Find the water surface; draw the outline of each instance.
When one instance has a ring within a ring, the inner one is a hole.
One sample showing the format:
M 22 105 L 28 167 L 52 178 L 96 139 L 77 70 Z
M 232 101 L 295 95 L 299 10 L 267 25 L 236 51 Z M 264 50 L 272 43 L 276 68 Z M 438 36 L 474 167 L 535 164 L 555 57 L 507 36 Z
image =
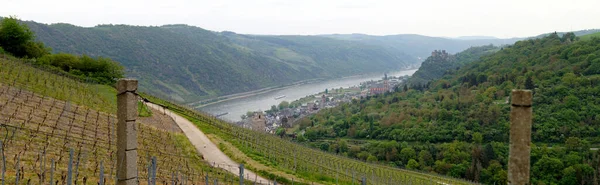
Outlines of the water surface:
M 325 89 L 339 88 L 341 87 L 346 88 L 359 85 L 362 82 L 373 80 L 379 80 L 383 78 L 384 74 L 373 74 L 334 79 L 327 80 L 305 84 L 290 86 L 280 89 L 268 92 L 252 95 L 246 97 L 229 100 L 213 104 L 200 108 L 201 110 L 215 115 L 227 112 L 230 113 L 221 117 L 221 118 L 232 121 L 238 121 L 242 119 L 239 117 L 249 111 L 264 110 L 268 110 L 273 105 L 278 105 L 280 102 L 285 101 L 291 102 L 298 99 L 314 94 L 325 91 Z M 388 73 L 388 76 L 397 76 L 412 75 L 417 69 L 412 70 L 407 70 Z M 275 100 L 275 97 L 282 96 L 283 94 L 287 97 Z

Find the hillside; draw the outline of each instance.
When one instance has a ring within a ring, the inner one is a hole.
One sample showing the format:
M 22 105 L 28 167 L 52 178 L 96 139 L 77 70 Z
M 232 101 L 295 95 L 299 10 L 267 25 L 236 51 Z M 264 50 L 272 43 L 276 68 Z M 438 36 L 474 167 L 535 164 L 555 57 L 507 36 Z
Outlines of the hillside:
M 242 35 L 229 32 L 218 33 L 187 25 L 168 25 L 157 27 L 150 27 L 119 25 L 101 25 L 89 28 L 79 27 L 67 24 L 55 24 L 49 25 L 32 22 L 26 23 L 36 35 L 38 40 L 53 48 L 53 52 L 61 52 L 109 57 L 125 66 L 127 76 L 139 78 L 142 90 L 178 101 L 191 102 L 207 98 L 249 91 L 272 86 L 278 86 L 300 81 L 318 78 L 330 78 L 374 72 L 380 72 L 403 68 L 417 62 L 399 53 L 393 53 L 376 46 L 353 42 L 309 36 L 262 36 Z
M 380 45 L 395 50 L 402 51 L 407 54 L 416 58 L 418 57 L 424 60 L 431 54 L 431 51 L 438 50 L 446 50 L 448 53 L 453 54 L 475 46 L 480 46 L 493 44 L 499 46 L 508 44 L 512 44 L 517 41 L 523 38 L 503 39 L 469 39 L 465 40 L 461 39 L 452 39 L 448 38 L 434 37 L 412 34 L 389 35 L 383 36 L 376 36 L 360 34 L 336 34 L 334 35 L 325 35 L 323 36 L 339 39 L 356 41 L 374 45 Z
M 591 40 L 592 37 L 595 37 L 600 38 L 600 32 L 597 33 L 595 33 L 586 35 L 579 37 L 583 40 Z
M 159 99 L 150 95 L 143 94 L 143 97 L 148 99 L 152 102 L 161 105 L 191 121 L 200 129 L 219 144 L 219 148 L 229 155 L 234 156 L 233 150 L 247 157 L 237 158 L 237 162 L 246 164 L 246 168 L 256 171 L 262 176 L 277 179 L 278 184 L 300 184 L 295 180 L 284 177 L 291 175 L 300 177 L 312 183 L 333 184 L 358 184 L 364 179 L 368 184 L 472 184 L 471 182 L 439 175 L 395 168 L 385 164 L 361 161 L 313 149 L 277 136 L 240 127 L 237 125 L 220 120 L 210 115 L 190 109 L 172 102 Z M 266 166 L 268 170 L 260 170 L 257 166 Z M 345 148 L 340 146 L 340 150 L 348 150 Z
M 521 41 L 465 65 L 453 73 L 446 74 L 423 89 L 410 89 L 388 95 L 366 98 L 356 102 L 321 111 L 316 115 L 300 121 L 300 129 L 305 132 L 302 137 L 312 146 L 364 160 L 375 160 L 411 169 L 417 169 L 470 179 L 489 184 L 506 184 L 509 129 L 509 106 L 507 98 L 512 88 L 534 89 L 534 115 L 532 137 L 532 184 L 556 182 L 566 183 L 571 182 L 586 184 L 598 179 L 600 153 L 592 150 L 600 141 L 599 129 L 600 101 L 600 57 L 600 39 L 573 41 L 573 34 L 565 34 L 562 38 L 555 34 L 543 38 Z M 337 145 L 342 141 L 352 143 L 349 151 L 341 152 L 330 146 Z
M 98 184 L 100 174 L 104 173 L 104 183 L 115 184 L 116 150 L 116 90 L 108 86 L 86 83 L 32 67 L 30 60 L 17 59 L 4 55 L 0 55 L 0 131 L 4 134 L 1 148 L 6 164 L 6 184 L 46 184 L 51 181 L 55 184 L 66 184 L 69 158 L 72 150 L 72 179 L 75 184 Z M 203 161 L 180 130 L 173 128 L 172 120 L 165 119 L 158 111 L 152 116 L 138 120 L 138 165 L 140 181 L 146 183 L 149 177 L 148 168 L 151 157 L 156 157 L 157 163 L 156 179 L 159 184 L 175 182 L 184 183 L 201 183 L 205 181 L 202 177 L 209 175 L 222 181 L 227 177 L 225 171 L 211 167 Z M 175 178 L 174 173 L 180 174 Z
M 345 40 L 356 41 L 367 44 L 383 46 L 393 51 L 399 51 L 415 58 L 427 59 L 425 58 L 430 55 L 430 51 L 439 50 L 445 50 L 449 53 L 454 54 L 475 46 L 493 45 L 500 46 L 513 44 L 517 41 L 526 39 L 528 38 L 521 38 L 499 39 L 491 37 L 480 36 L 451 38 L 432 37 L 414 34 L 405 34 L 393 35 L 377 36 L 361 34 L 334 34 L 330 35 L 321 35 L 327 37 Z M 573 32 L 576 36 L 580 36 L 600 32 L 600 29 L 591 29 L 589 30 L 582 30 Z M 552 33 L 547 33 L 536 36 L 528 37 L 529 38 L 540 38 L 548 35 Z M 562 36 L 563 32 L 558 32 L 559 36 Z
M 407 85 L 413 87 L 425 85 L 429 81 L 441 78 L 444 74 L 450 74 L 454 72 L 464 65 L 479 59 L 481 56 L 491 54 L 492 54 L 500 49 L 492 45 L 488 45 L 486 46 L 472 47 L 460 52 L 455 54 L 456 55 L 449 54 L 444 50 L 440 51 L 436 50 L 432 52 L 432 56 L 428 57 L 421 65 L 419 69 L 413 74 L 407 83 Z

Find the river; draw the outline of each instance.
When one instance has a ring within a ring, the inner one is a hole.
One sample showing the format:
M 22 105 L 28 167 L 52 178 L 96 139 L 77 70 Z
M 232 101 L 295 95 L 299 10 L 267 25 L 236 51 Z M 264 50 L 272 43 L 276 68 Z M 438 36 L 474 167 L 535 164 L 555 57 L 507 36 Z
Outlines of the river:
M 362 82 L 373 80 L 379 80 L 383 78 L 384 74 L 372 74 L 333 79 L 310 83 L 290 86 L 271 91 L 256 94 L 240 98 L 228 100 L 204 106 L 200 108 L 201 110 L 215 115 L 227 112 L 230 113 L 221 117 L 222 118 L 231 121 L 238 121 L 242 119 L 239 117 L 249 111 L 263 110 L 268 110 L 273 105 L 278 105 L 280 102 L 285 101 L 291 102 L 304 97 L 325 91 L 325 89 L 339 88 L 341 87 L 346 88 L 359 85 Z M 397 76 L 412 75 L 417 69 L 412 70 L 405 70 L 388 73 L 388 76 Z M 287 97 L 275 100 L 275 97 L 281 96 L 284 95 Z

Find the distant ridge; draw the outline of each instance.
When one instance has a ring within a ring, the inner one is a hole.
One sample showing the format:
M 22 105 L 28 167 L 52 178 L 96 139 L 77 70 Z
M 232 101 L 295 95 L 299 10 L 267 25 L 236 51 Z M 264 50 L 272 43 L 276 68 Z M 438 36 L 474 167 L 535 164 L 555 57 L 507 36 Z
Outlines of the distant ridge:
M 459 36 L 461 37 L 457 37 L 453 39 L 464 40 L 476 40 L 489 39 L 487 40 L 494 39 L 499 39 L 499 38 L 491 36 Z
M 141 79 L 140 89 L 175 101 L 187 103 L 270 87 L 280 86 L 306 80 L 321 78 L 333 78 L 368 73 L 382 73 L 388 71 L 416 67 L 435 50 L 444 50 L 453 54 L 473 46 L 510 44 L 525 38 L 460 40 L 411 34 L 376 36 L 361 34 L 342 34 L 307 36 L 289 35 L 246 35 L 227 31 L 217 32 L 183 24 L 173 24 L 161 26 L 138 26 L 103 24 L 93 27 L 80 27 L 65 23 L 45 24 L 27 21 L 28 26 L 35 32 L 38 40 L 53 48 L 53 52 L 60 52 L 110 57 L 125 66 L 127 76 Z M 578 35 L 591 33 L 598 30 L 587 30 Z
M 419 62 L 403 52 L 388 50 L 381 46 L 364 44 L 365 43 L 312 36 L 270 36 L 244 35 L 231 32 L 214 32 L 197 27 L 179 24 L 160 26 L 101 25 L 87 28 L 62 23 L 58 24 L 42 24 L 34 22 L 26 22 L 38 39 L 59 52 L 109 57 L 125 65 L 127 76 L 141 79 L 140 89 L 164 97 L 180 102 L 190 102 L 269 87 L 280 86 L 300 81 L 319 78 L 331 78 L 368 73 L 382 73 L 386 71 L 404 69 Z

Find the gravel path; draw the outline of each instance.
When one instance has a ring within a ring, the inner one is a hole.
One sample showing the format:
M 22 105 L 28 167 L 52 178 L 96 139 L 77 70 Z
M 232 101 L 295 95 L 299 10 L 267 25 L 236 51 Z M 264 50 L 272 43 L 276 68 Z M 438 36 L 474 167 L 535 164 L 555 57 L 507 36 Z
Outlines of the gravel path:
M 210 141 L 207 136 L 190 121 L 168 110 L 165 110 L 161 107 L 155 104 L 147 103 L 148 106 L 152 108 L 160 111 L 164 111 L 167 115 L 172 117 L 190 141 L 203 156 L 204 159 L 212 165 L 214 164 L 224 169 L 237 176 L 239 176 L 239 164 L 233 161 L 218 148 L 215 144 Z M 255 181 L 260 183 L 264 183 L 269 182 L 268 180 L 259 176 L 253 172 L 249 170 L 245 169 L 244 174 L 246 180 Z

